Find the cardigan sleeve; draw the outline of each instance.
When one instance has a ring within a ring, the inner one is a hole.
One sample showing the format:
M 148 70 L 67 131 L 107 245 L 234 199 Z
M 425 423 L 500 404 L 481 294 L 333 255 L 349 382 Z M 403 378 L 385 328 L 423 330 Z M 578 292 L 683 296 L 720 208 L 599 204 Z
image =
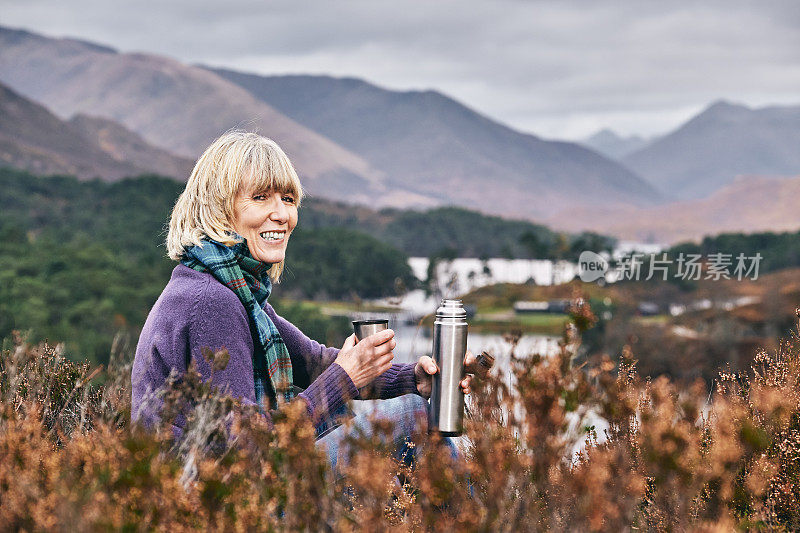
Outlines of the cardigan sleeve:
M 191 357 L 204 380 L 210 380 L 222 391 L 240 399 L 245 404 L 256 405 L 252 357 L 254 346 L 245 310 L 234 293 L 223 287 L 218 287 L 212 280 L 198 297 L 190 322 L 189 348 Z M 330 365 L 298 397 L 305 402 L 311 419 L 315 426 L 343 407 L 349 399 L 357 395 L 357 389 L 342 368 L 337 365 Z M 217 371 L 203 356 L 201 350 L 205 347 L 215 351 L 225 347 L 230 355 L 227 367 Z
M 308 337 L 293 324 L 278 315 L 270 304 L 265 304 L 264 309 L 274 322 L 282 337 L 292 360 L 295 384 L 301 387 L 305 387 L 330 366 L 338 355 L 339 349 L 331 347 L 327 347 Z M 414 363 L 410 364 L 393 364 L 388 371 L 380 376 L 372 383 L 360 389 L 357 399 L 385 399 L 392 398 L 406 394 L 418 394 L 414 376 Z

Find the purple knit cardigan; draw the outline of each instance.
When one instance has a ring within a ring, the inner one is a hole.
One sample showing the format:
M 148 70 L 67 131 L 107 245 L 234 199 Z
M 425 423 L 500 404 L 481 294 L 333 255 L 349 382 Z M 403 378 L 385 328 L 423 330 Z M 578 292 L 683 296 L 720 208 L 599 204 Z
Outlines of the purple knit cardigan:
M 252 356 L 254 346 L 245 309 L 235 294 L 209 274 L 196 271 L 183 265 L 177 265 L 173 271 L 169 282 L 149 313 L 138 342 L 132 372 L 132 419 L 150 426 L 158 420 L 159 403 L 154 400 L 152 392 L 160 388 L 173 369 L 183 374 L 192 360 L 205 381 L 211 377 L 211 367 L 201 354 L 201 348 L 206 347 L 215 350 L 226 347 L 231 357 L 225 370 L 214 372 L 213 384 L 246 404 L 255 404 Z M 369 387 L 358 390 L 345 371 L 334 362 L 339 349 L 324 346 L 310 339 L 291 323 L 276 314 L 271 305 L 265 303 L 264 308 L 280 332 L 292 360 L 294 384 L 306 390 L 297 396 L 306 402 L 310 418 L 316 425 L 341 408 L 348 399 L 390 398 L 416 392 L 413 364 L 395 364 Z

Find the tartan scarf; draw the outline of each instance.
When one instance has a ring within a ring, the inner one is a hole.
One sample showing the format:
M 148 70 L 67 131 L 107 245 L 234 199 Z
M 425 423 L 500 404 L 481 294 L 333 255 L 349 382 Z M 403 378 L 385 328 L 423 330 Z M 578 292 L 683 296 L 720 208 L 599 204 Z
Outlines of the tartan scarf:
M 204 239 L 202 246 L 193 246 L 186 249 L 181 263 L 197 271 L 210 273 L 218 280 L 234 292 L 244 306 L 249 318 L 250 327 L 256 346 L 253 356 L 254 377 L 256 402 L 261 405 L 267 390 L 268 378 L 277 397 L 287 402 L 294 398 L 292 363 L 286 347 L 275 325 L 262 307 L 270 295 L 272 284 L 268 276 L 264 275 L 271 265 L 259 261 L 251 256 L 245 239 L 230 247 L 209 239 Z

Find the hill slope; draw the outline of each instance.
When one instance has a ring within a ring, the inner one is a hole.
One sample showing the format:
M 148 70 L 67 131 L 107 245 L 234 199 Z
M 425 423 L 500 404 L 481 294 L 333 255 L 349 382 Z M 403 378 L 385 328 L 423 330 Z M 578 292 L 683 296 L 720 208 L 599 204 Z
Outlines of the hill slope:
M 777 106 L 755 109 L 723 102 L 717 102 L 668 135 L 623 158 L 623 162 L 670 196 L 686 199 L 705 197 L 724 186 L 733 182 L 738 175 L 791 176 L 800 174 L 800 106 Z
M 157 148 L 151 145 L 138 135 L 119 124 L 110 120 L 78 113 L 68 122 L 71 126 L 82 134 L 84 138 L 97 145 L 114 159 L 121 162 L 126 162 L 160 175 L 172 177 L 185 181 L 191 172 L 194 164 L 193 160 L 176 156 L 169 152 Z
M 63 121 L 44 107 L 21 96 L 0 83 L 0 162 L 9 166 L 43 174 L 64 174 L 87 178 L 99 177 L 108 180 L 145 173 L 155 173 L 183 180 L 187 178 L 191 170 L 193 161 L 172 155 L 149 144 L 136 134 L 109 120 L 80 115 L 67 122 Z
M 645 205 L 658 201 L 659 195 L 648 184 L 620 165 L 590 150 L 572 143 L 548 141 L 516 131 L 492 120 L 435 91 L 389 91 L 357 79 L 322 76 L 264 76 L 214 69 L 215 73 L 242 86 L 255 96 L 296 120 L 361 155 L 388 176 L 415 191 L 435 198 L 491 213 L 528 217 L 545 214 L 575 203 L 596 203 Z
M 797 209 L 797 199 L 800 195 L 800 176 L 790 178 L 750 177 L 741 177 L 705 198 L 679 201 L 646 209 L 624 208 L 614 210 L 603 208 L 575 210 L 563 216 L 554 217 L 550 222 L 554 226 L 567 231 L 577 231 L 590 228 L 594 231 L 625 239 L 648 240 L 664 243 L 672 243 L 688 240 L 698 240 L 705 236 L 726 232 L 797 231 L 800 227 L 800 213 Z
M 111 179 L 142 173 L 145 171 L 128 162 L 116 160 L 94 143 L 84 137 L 78 129 L 62 121 L 45 108 L 26 99 L 4 86 L 0 84 L 0 162 L 6 165 L 24 169 L 42 174 L 71 174 L 85 178 L 102 176 Z
M 64 119 L 81 112 L 114 120 L 141 135 L 149 142 L 186 157 L 194 158 L 218 135 L 232 127 L 244 127 L 274 138 L 291 157 L 314 194 L 334 194 L 346 186 L 370 189 L 370 183 L 379 181 L 379 173 L 373 171 L 364 160 L 320 135 L 298 124 L 252 96 L 245 90 L 203 69 L 187 66 L 168 58 L 142 54 L 122 54 L 108 48 L 70 39 L 51 39 L 25 31 L 0 28 L 0 80 L 21 94 L 45 105 Z

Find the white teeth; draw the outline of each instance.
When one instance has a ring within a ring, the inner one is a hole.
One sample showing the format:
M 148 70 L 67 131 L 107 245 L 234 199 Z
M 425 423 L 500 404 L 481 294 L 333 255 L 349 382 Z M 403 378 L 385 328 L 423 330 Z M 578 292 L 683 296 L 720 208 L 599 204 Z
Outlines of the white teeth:
M 266 232 L 260 233 L 260 236 L 266 240 L 270 241 L 271 240 L 279 240 L 283 238 L 284 234 L 284 232 L 274 231 L 269 231 L 271 232 Z

